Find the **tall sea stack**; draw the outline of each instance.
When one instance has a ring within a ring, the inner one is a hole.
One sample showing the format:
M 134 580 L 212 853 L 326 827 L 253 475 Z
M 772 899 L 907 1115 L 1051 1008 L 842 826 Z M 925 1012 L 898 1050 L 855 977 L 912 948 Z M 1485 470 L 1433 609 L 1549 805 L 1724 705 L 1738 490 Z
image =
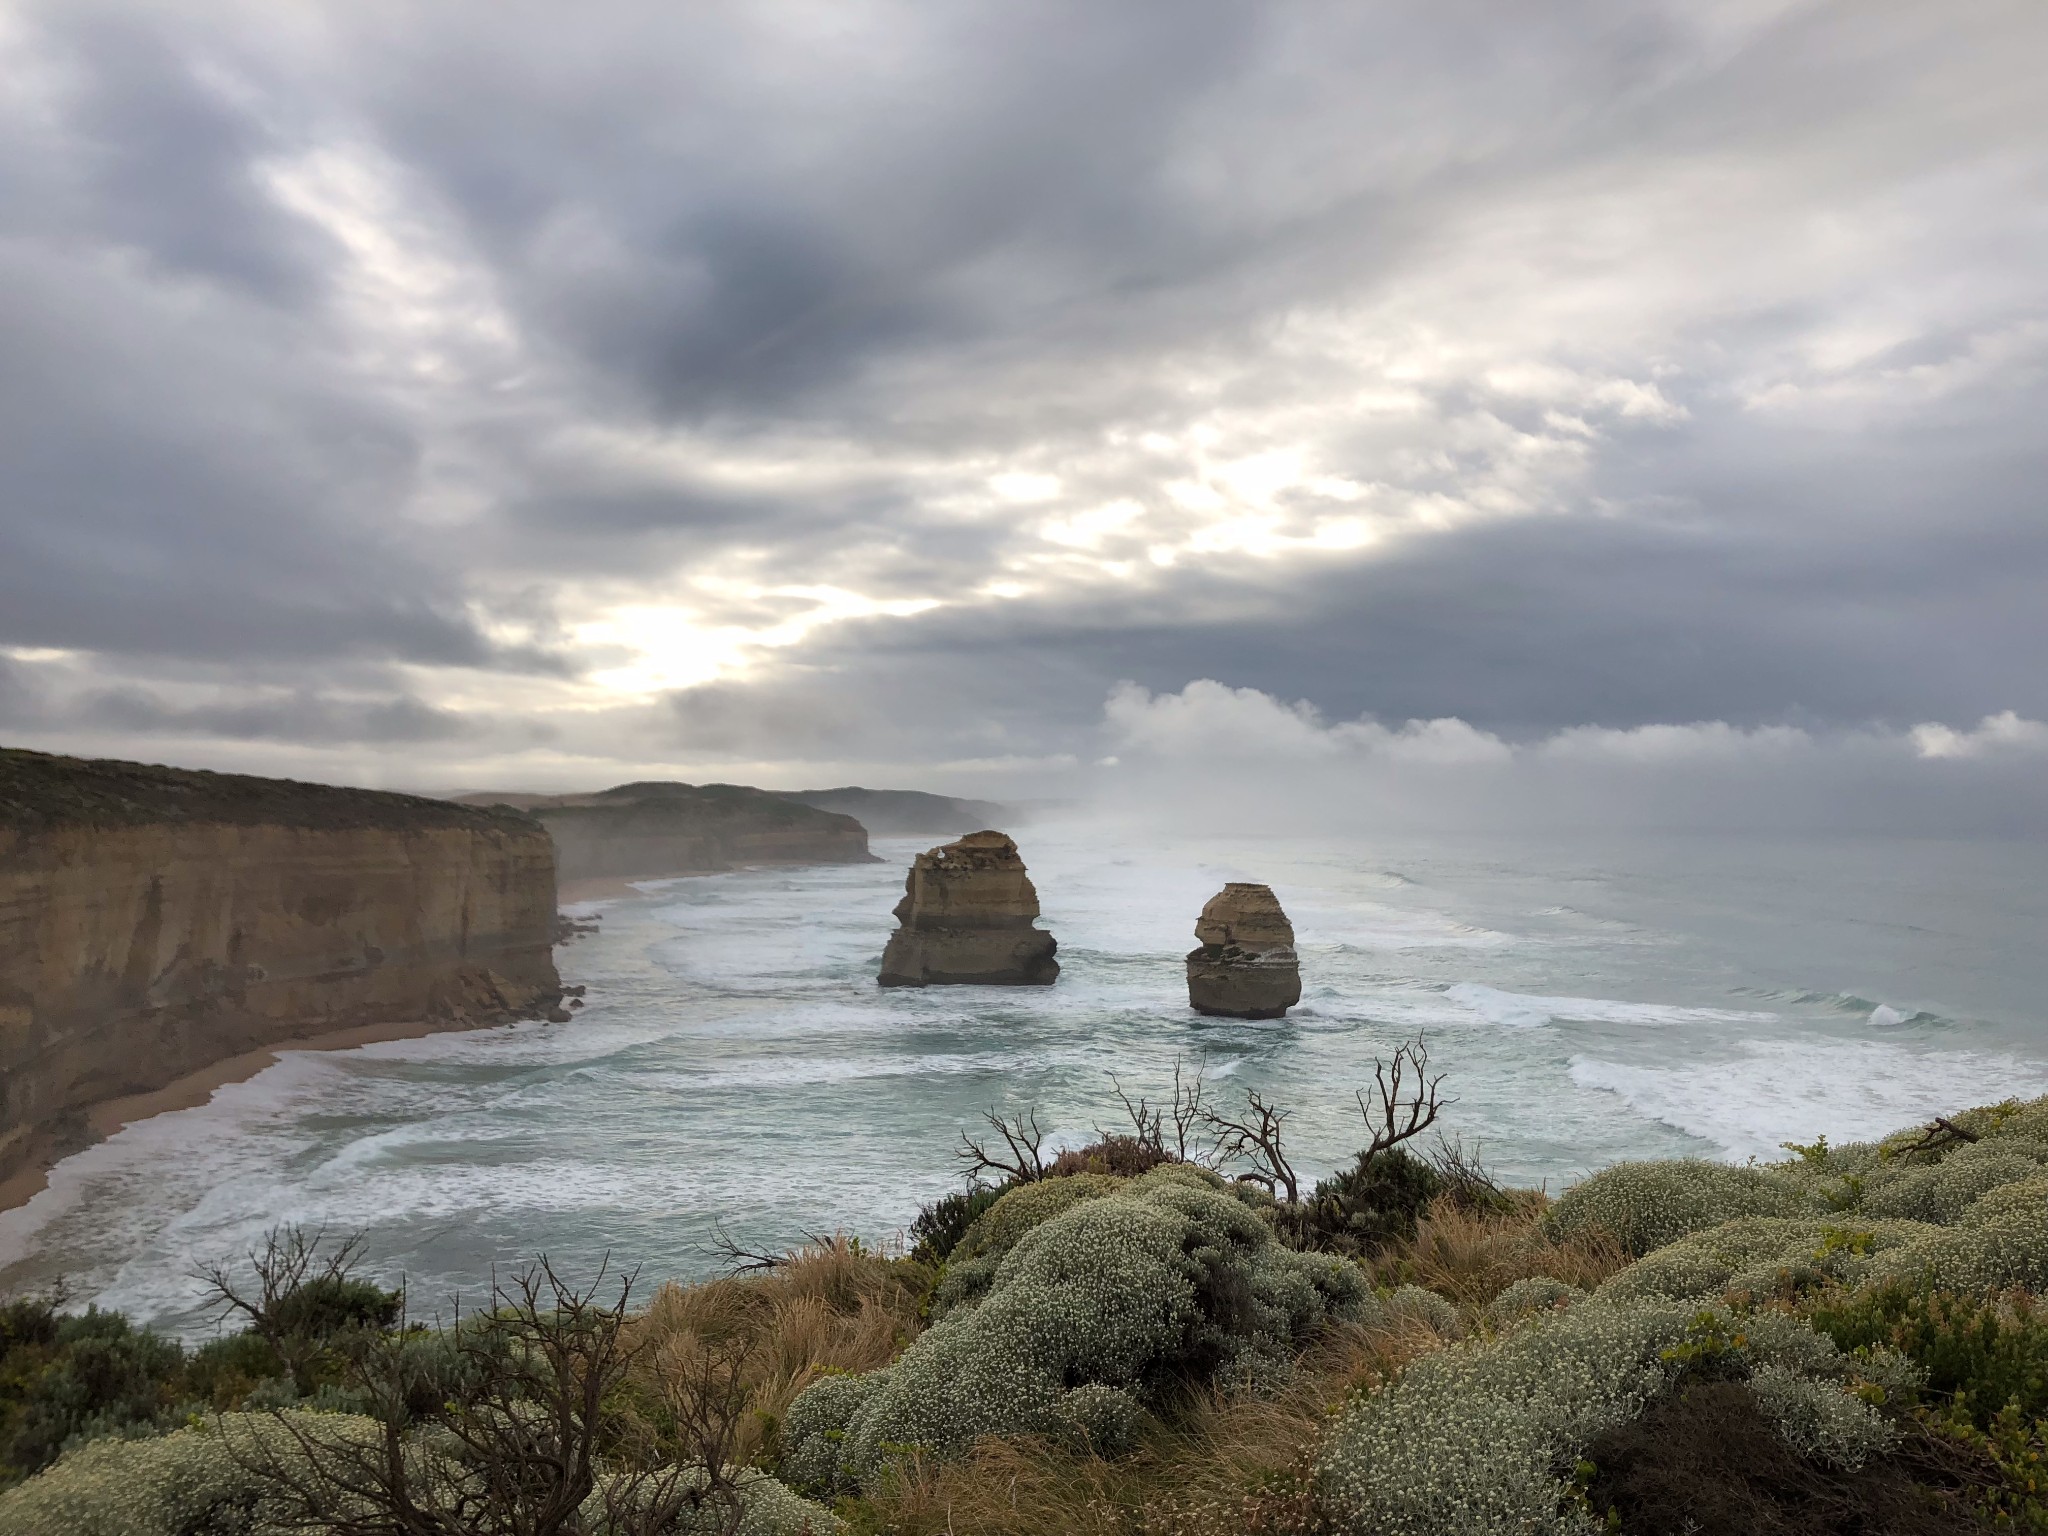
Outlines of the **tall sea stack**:
M 1270 887 L 1262 884 L 1231 882 L 1206 904 L 1194 930 L 1201 945 L 1186 956 L 1190 1005 L 1205 1015 L 1254 1019 L 1278 1018 L 1301 998 L 1301 985 L 1293 929 Z
M 1059 975 L 1054 936 L 1033 926 L 1040 910 L 1037 894 L 1014 842 L 1002 832 L 980 831 L 916 856 L 906 879 L 906 894 L 893 911 L 900 924 L 885 949 L 878 981 L 881 986 L 974 985 L 1051 985 Z

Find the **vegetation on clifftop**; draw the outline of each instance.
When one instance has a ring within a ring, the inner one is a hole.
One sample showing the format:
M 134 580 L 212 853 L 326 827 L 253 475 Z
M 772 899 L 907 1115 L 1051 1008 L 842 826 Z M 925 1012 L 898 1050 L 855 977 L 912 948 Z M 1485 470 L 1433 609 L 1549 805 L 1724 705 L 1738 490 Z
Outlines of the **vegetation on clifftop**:
M 1965 1111 L 1866 1146 L 1803 1145 L 1771 1164 L 1631 1163 L 1597 1173 L 1557 1199 L 1498 1187 L 1455 1145 L 1414 1150 L 1442 1103 L 1424 1073 L 1393 1094 L 1361 1096 L 1368 1145 L 1342 1176 L 1309 1186 L 1288 1160 L 1284 1110 L 1210 1103 L 1197 1079 L 1157 1108 L 1118 1092 L 1131 1126 L 1055 1158 L 1029 1115 L 990 1114 L 995 1136 L 965 1141 L 971 1188 L 925 1210 L 908 1254 L 839 1237 L 787 1254 L 740 1254 L 728 1279 L 661 1289 L 646 1307 L 538 1269 L 499 1293 L 495 1308 L 442 1332 L 401 1326 L 395 1298 L 354 1278 L 349 1251 L 289 1235 L 213 1280 L 251 1328 L 190 1353 L 107 1315 L 16 1301 L 0 1317 L 0 1455 L 29 1480 L 0 1498 L 0 1530 L 142 1536 L 503 1532 L 581 1536 L 711 1532 L 1114 1533 L 1143 1536 L 1312 1531 L 1342 1535 L 2048 1532 L 2048 1099 Z
M 511 809 L 475 807 L 406 794 L 100 759 L 83 759 L 0 747 L 0 826 L 30 832 L 73 826 L 116 827 L 161 823 L 245 825 L 266 824 L 319 830 L 463 828 L 533 834 L 538 830 L 531 820 Z

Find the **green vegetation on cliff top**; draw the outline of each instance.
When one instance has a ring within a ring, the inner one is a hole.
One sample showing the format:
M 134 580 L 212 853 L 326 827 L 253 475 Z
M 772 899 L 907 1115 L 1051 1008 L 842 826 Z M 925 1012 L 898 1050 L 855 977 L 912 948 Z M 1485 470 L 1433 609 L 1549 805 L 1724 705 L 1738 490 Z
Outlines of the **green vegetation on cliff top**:
M 261 824 L 320 830 L 371 828 L 398 830 L 461 828 L 535 834 L 540 830 L 523 814 L 501 807 L 476 807 L 405 794 L 110 760 L 77 758 L 0 747 L 0 827 L 30 832 L 72 826 L 120 827 L 159 823 L 244 825 Z

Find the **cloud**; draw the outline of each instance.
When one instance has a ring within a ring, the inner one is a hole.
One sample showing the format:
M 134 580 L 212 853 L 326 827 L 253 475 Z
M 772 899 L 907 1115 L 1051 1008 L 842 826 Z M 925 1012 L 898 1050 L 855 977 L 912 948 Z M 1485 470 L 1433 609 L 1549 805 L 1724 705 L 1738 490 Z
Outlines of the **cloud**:
M 2047 831 L 2048 726 L 2005 711 L 1966 731 L 1926 722 L 1904 730 L 1733 726 L 1720 720 L 1611 729 L 1581 725 L 1514 743 L 1457 719 L 1411 720 L 1393 727 L 1371 719 L 1331 722 L 1307 702 L 1284 702 L 1262 692 L 1199 679 L 1170 694 L 1122 683 L 1106 697 L 1103 732 L 1116 769 L 1102 789 L 1105 806 L 1178 815 L 1193 803 L 1220 807 L 1246 831 L 1378 824 L 1525 830 L 1554 826 L 1976 832 L 2019 827 Z
M 1347 720 L 1463 722 L 1391 732 L 1375 751 L 1461 766 L 1579 726 L 1623 732 L 1702 720 L 1836 735 L 2048 711 L 2048 533 L 2037 514 L 2048 304 L 2037 7 L 1811 0 L 1272 8 L 1221 0 L 963 10 L 896 4 L 522 7 L 30 0 L 0 27 L 0 645 L 83 658 L 0 694 L 0 730 L 252 762 L 273 749 L 336 773 L 403 769 L 368 752 L 433 740 L 435 771 L 594 775 L 715 762 L 764 777 L 827 761 L 913 778 L 925 762 L 1053 762 L 1101 755 L 1099 701 L 1119 678 L 1161 694 L 1211 676 Z M 1926 751 L 1990 763 L 1996 743 L 1958 722 Z M 1267 728 L 1327 757 L 1342 745 L 1293 716 Z

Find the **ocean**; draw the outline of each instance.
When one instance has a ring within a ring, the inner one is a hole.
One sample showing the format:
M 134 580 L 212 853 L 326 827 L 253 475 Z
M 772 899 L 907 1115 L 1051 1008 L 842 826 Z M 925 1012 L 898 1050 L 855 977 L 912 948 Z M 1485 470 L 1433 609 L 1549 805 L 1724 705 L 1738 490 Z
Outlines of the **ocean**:
M 574 908 L 600 924 L 557 952 L 565 980 L 589 988 L 570 1025 L 527 1024 L 328 1052 L 297 1051 L 203 1106 L 141 1122 L 58 1166 L 47 1192 L 0 1219 L 0 1289 L 64 1284 L 72 1303 L 115 1307 L 190 1337 L 209 1331 L 196 1265 L 240 1253 L 277 1222 L 365 1232 L 372 1273 L 407 1286 L 413 1315 L 430 1318 L 487 1296 L 492 1277 L 543 1253 L 574 1275 L 608 1263 L 653 1284 L 715 1273 L 720 1233 L 748 1249 L 780 1249 L 840 1229 L 881 1244 L 899 1237 L 923 1203 L 961 1185 L 957 1146 L 987 1108 L 1034 1109 L 1053 1146 L 1076 1145 L 1122 1122 L 1112 1083 L 1158 1098 L 1178 1064 L 1226 1099 L 1253 1087 L 1290 1110 L 1289 1143 L 1307 1175 L 1343 1165 L 1364 1138 L 1354 1091 L 1370 1082 L 1373 1060 L 1420 1033 L 1454 1100 L 1443 1125 L 1502 1179 L 1558 1190 L 1590 1170 L 1632 1156 L 1774 1157 L 1786 1140 L 1869 1138 L 1949 1108 L 2048 1091 L 2048 889 L 2038 843 L 1865 838 L 1336 836 L 1313 839 L 1157 838 L 1078 819 L 1017 829 L 1065 970 L 1052 989 L 878 990 L 872 979 L 910 856 L 935 839 L 877 839 L 877 865 L 757 870 L 644 884 L 636 896 Z M 1305 997 L 1285 1021 L 1206 1020 L 1187 1009 L 1181 963 L 1201 904 L 1230 878 L 1271 883 L 1298 930 Z

